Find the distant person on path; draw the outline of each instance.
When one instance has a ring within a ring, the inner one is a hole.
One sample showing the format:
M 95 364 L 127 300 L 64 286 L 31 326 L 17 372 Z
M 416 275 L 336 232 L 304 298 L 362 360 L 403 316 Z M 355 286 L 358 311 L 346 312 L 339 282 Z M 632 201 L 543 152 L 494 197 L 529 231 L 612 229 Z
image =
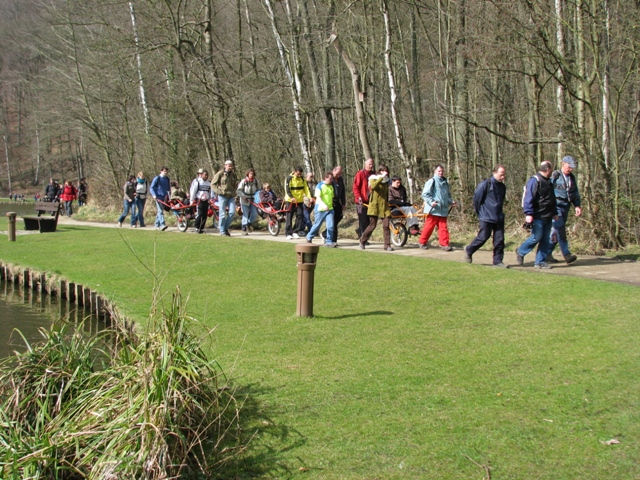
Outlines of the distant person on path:
M 326 172 L 324 176 L 323 181 L 317 184 L 314 191 L 316 201 L 315 202 L 314 223 L 306 237 L 307 242 L 311 243 L 313 239 L 318 233 L 322 225 L 326 221 L 326 230 L 325 246 L 332 248 L 338 247 L 333 240 L 334 228 L 334 212 L 333 208 L 334 202 L 334 197 L 333 172 Z
M 203 169 L 204 170 L 199 171 L 197 176 L 191 184 L 190 193 L 190 202 L 192 205 L 197 202 L 197 214 L 195 220 L 195 226 L 197 234 L 203 234 L 206 223 L 211 195 L 211 183 L 208 179 L 208 171 Z
M 374 160 L 370 158 L 365 161 L 364 168 L 356 173 L 354 178 L 352 190 L 357 211 L 359 225 L 356 232 L 359 239 L 364 231 L 369 226 L 369 222 L 367 204 L 369 200 L 369 194 L 370 192 L 368 180 L 370 176 L 374 174 Z
M 85 178 L 81 178 L 78 184 L 78 207 L 81 207 L 85 205 L 87 200 L 87 183 Z
M 151 195 L 156 203 L 157 213 L 154 225 L 156 229 L 163 231 L 167 229 L 164 216 L 164 207 L 158 200 L 167 202 L 170 191 L 170 180 L 168 176 L 169 171 L 167 167 L 162 167 L 160 173 L 153 179 L 149 188 Z
M 119 218 L 117 223 L 118 227 L 122 227 L 123 222 L 128 214 L 131 213 L 131 227 L 134 228 L 136 227 L 135 223 L 134 206 L 136 190 L 136 176 L 130 176 L 128 180 L 125 184 L 123 189 L 124 193 L 123 200 L 123 212 Z
M 243 235 L 249 235 L 249 228 L 255 221 L 257 217 L 257 209 L 253 203 L 255 199 L 255 195 L 259 190 L 259 184 L 256 178 L 254 169 L 250 167 L 247 171 L 245 176 L 238 185 L 237 190 L 237 194 L 240 200 L 242 212 L 241 230 Z
M 388 199 L 389 195 L 389 169 L 384 165 L 380 165 L 377 175 L 370 175 L 368 178 L 368 184 L 371 193 L 367 210 L 369 222 L 367 227 L 361 235 L 359 243 L 360 249 L 364 249 L 370 237 L 377 225 L 378 219 L 382 219 L 384 247 L 385 251 L 394 251 L 390 243 L 390 239 L 389 218 L 390 212 Z
M 134 204 L 133 224 L 134 226 L 138 225 L 142 228 L 146 227 L 144 217 L 144 210 L 146 202 L 146 198 L 149 190 L 148 183 L 143 172 L 141 170 L 137 175 L 135 184 L 136 192 Z
M 65 216 L 71 217 L 73 212 L 72 207 L 72 203 L 77 197 L 77 189 L 73 185 L 72 180 L 66 180 L 61 195 L 61 199 L 64 203 L 65 211 Z
M 235 170 L 234 164 L 232 160 L 226 160 L 223 169 L 216 173 L 211 183 L 213 188 L 218 195 L 219 215 L 219 231 L 221 236 L 230 236 L 229 229 L 234 217 L 236 208 L 235 197 L 238 183 L 238 179 Z
M 473 202 L 479 221 L 479 230 L 476 237 L 465 249 L 465 262 L 472 263 L 472 255 L 487 242 L 486 241 L 493 235 L 493 265 L 500 268 L 509 268 L 503 263 L 505 242 L 504 238 L 504 228 L 505 216 L 503 212 L 503 208 L 506 192 L 504 181 L 506 172 L 504 165 L 496 165 L 491 176 L 480 183 L 477 187 L 473 198 Z
M 303 231 L 303 211 L 304 199 L 311 196 L 307 182 L 302 176 L 303 171 L 302 167 L 298 166 L 293 171 L 285 180 L 285 207 L 286 211 L 285 232 L 287 239 L 299 238 L 299 234 Z M 295 214 L 295 222 L 292 221 Z
M 447 218 L 451 207 L 457 204 L 452 198 L 448 181 L 444 175 L 444 169 L 442 165 L 437 165 L 434 171 L 434 176 L 425 183 L 422 193 L 422 197 L 425 203 L 424 208 L 424 213 L 428 215 L 425 221 L 425 225 L 419 240 L 422 249 L 427 249 L 429 240 L 433 231 L 437 226 L 439 244 L 442 249 L 446 251 L 450 251 L 454 249 L 450 246 L 450 238 L 447 223 Z
M 58 194 L 59 187 L 53 178 L 50 178 L 48 184 L 45 189 L 45 195 L 44 201 L 51 202 L 56 201 Z
M 551 267 L 546 263 L 546 259 L 550 252 L 550 235 L 552 227 L 552 221 L 556 218 L 557 212 L 556 199 L 550 179 L 552 169 L 551 162 L 543 161 L 540 166 L 538 173 L 530 178 L 525 188 L 523 203 L 526 225 L 531 225 L 531 234 L 516 250 L 516 262 L 518 266 L 522 266 L 526 255 L 532 251 L 534 247 L 538 246 L 535 261 L 535 267 L 541 269 L 550 269 Z
M 552 228 L 550 252 L 546 260 L 549 263 L 559 263 L 553 256 L 553 251 L 558 243 L 566 264 L 570 264 L 576 261 L 577 257 L 570 252 L 569 245 L 567 238 L 566 227 L 570 206 L 573 205 L 576 217 L 580 217 L 582 212 L 581 205 L 581 200 L 575 176 L 572 172 L 576 167 L 576 163 L 573 157 L 569 156 L 565 156 L 562 160 L 561 169 L 553 172 L 551 176 L 551 180 L 554 190 L 554 194 L 556 199 L 557 219 L 552 221 Z
M 343 170 L 341 166 L 337 166 L 332 170 L 334 194 L 333 199 L 333 206 L 334 216 L 333 235 L 330 242 L 337 245 L 338 233 L 338 224 L 343 218 L 343 212 L 346 205 L 346 192 L 343 174 Z M 327 239 L 327 234 L 325 229 L 324 236 Z

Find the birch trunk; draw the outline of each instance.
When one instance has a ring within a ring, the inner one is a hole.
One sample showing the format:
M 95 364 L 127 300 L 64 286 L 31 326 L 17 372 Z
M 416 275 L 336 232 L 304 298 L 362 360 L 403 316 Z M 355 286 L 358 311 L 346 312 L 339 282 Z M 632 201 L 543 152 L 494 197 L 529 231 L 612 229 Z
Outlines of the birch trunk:
M 313 171 L 311 162 L 311 158 L 303 126 L 300 100 L 299 79 L 296 78 L 291 68 L 291 59 L 287 54 L 286 48 L 282 40 L 276 21 L 275 15 L 271 4 L 271 0 L 262 0 L 271 24 L 272 32 L 275 38 L 282 67 L 284 71 L 288 81 L 291 94 L 294 114 L 295 124 L 298 135 L 302 155 L 305 168 L 307 172 Z

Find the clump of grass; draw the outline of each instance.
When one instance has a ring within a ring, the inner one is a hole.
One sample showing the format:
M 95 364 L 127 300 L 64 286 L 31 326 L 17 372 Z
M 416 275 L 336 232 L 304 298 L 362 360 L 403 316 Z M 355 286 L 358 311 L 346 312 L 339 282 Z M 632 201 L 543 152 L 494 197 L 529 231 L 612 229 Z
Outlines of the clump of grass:
M 120 329 L 115 338 L 106 339 L 104 333 L 87 338 L 81 333 L 70 334 L 66 327 L 43 333 L 46 341 L 2 362 L 0 368 L 0 478 L 111 479 L 147 479 L 174 478 L 180 475 L 213 475 L 241 449 L 238 422 L 238 407 L 221 369 L 204 355 L 199 338 L 192 332 L 194 320 L 186 315 L 181 297 L 177 291 L 169 308 L 156 315 L 152 314 L 146 331 L 139 336 Z

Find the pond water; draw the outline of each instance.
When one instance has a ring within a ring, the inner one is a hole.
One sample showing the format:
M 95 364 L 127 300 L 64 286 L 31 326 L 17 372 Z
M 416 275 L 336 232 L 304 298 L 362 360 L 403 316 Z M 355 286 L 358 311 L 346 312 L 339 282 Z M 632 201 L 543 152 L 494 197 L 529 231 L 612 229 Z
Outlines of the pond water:
M 9 203 L 0 203 L 0 216 L 5 217 L 7 212 L 17 212 L 18 216 L 27 215 L 35 215 L 34 204 L 32 203 L 11 202 Z
M 36 342 L 43 339 L 39 332 L 39 328 L 48 328 L 57 320 L 66 319 L 81 326 L 87 332 L 94 333 L 105 328 L 104 322 L 88 312 L 82 307 L 68 302 L 57 297 L 53 297 L 30 289 L 24 289 L 23 286 L 10 283 L 0 282 L 0 359 L 9 356 L 14 350 L 25 351 L 25 345 L 21 335 L 14 330 L 18 328 L 29 342 Z

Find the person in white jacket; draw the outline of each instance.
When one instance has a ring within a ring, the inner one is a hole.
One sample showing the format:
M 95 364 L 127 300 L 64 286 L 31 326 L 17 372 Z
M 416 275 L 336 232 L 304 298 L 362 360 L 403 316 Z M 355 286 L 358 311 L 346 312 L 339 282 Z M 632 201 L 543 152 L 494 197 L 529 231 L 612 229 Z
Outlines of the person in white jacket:
M 208 172 L 204 169 L 192 183 L 190 190 L 190 203 L 193 204 L 197 202 L 197 213 L 195 221 L 195 227 L 198 234 L 204 233 L 209 205 L 209 200 L 211 197 L 211 183 L 208 179 Z

